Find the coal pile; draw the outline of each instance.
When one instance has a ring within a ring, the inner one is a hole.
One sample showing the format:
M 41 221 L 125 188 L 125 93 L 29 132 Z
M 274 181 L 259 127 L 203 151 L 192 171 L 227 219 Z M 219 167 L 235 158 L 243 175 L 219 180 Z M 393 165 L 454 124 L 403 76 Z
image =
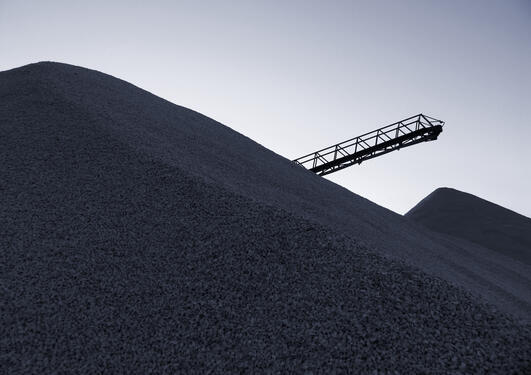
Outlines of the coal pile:
M 433 192 L 411 209 L 405 216 L 435 231 L 447 234 L 473 242 L 525 263 L 531 266 L 531 219 L 515 212 L 470 194 L 449 188 L 439 188 Z
M 5 373 L 180 373 L 261 372 L 506 373 L 530 371 L 531 329 L 527 323 L 517 320 L 511 311 L 526 315 L 527 292 L 508 295 L 512 285 L 526 286 L 525 269 L 498 259 L 468 267 L 466 261 L 454 269 L 443 251 L 459 253 L 464 243 L 448 243 L 395 214 L 306 171 L 209 118 L 170 103 L 116 78 L 86 69 L 58 63 L 39 63 L 0 73 L 0 281 L 1 367 Z M 494 289 L 493 273 L 504 266 L 510 275 Z M 487 304 L 498 296 L 509 304 Z

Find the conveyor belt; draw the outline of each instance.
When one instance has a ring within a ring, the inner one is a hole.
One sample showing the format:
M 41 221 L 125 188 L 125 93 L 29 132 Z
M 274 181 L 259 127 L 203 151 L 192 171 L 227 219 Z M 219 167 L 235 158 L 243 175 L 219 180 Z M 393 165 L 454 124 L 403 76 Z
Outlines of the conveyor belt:
M 323 149 L 293 160 L 298 164 L 321 176 L 326 175 L 372 158 L 406 147 L 422 142 L 436 140 L 442 130 L 444 122 L 422 114 L 419 114 L 362 135 Z

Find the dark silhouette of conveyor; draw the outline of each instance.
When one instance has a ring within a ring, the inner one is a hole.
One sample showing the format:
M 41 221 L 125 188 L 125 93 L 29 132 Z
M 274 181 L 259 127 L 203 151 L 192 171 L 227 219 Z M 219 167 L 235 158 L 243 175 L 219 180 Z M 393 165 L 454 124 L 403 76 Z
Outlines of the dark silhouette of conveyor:
M 337 144 L 293 160 L 298 164 L 321 176 L 326 175 L 384 154 L 423 142 L 436 140 L 442 130 L 444 122 L 423 114 L 419 114 Z

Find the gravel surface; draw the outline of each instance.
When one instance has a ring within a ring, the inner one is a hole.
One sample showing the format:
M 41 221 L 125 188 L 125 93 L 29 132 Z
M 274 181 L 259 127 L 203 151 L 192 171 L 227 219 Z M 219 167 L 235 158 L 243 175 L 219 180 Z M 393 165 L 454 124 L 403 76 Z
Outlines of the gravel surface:
M 434 276 L 442 278 L 481 297 L 506 312 L 531 324 L 531 266 L 509 259 L 495 250 L 471 247 L 469 242 L 461 243 L 452 240 L 451 247 L 444 244 L 447 240 L 417 224 L 300 167 L 225 126 L 196 112 L 172 104 L 128 83 L 97 72 L 59 64 L 39 64 L 7 72 L 4 77 L 6 95 L 16 97 L 20 107 L 28 85 L 35 87 L 34 98 L 46 97 L 47 102 L 42 103 L 41 112 L 52 106 L 56 116 L 83 115 L 79 123 L 84 132 L 88 126 L 103 137 L 109 138 L 132 149 L 134 154 L 141 154 L 237 194 L 286 211 L 355 238 L 382 255 L 406 262 Z M 66 122 L 62 121 L 54 131 L 59 131 Z M 444 168 L 434 163 L 434 168 Z
M 2 373 L 213 373 L 226 372 L 369 373 L 530 373 L 531 327 L 509 315 L 498 305 L 487 305 L 468 291 L 407 259 L 403 248 L 419 251 L 436 245 L 451 252 L 452 246 L 370 202 L 296 167 L 237 133 L 197 113 L 172 104 L 124 82 L 93 71 L 55 63 L 40 63 L 0 73 L 0 346 L 0 368 Z M 355 206 L 359 208 L 356 227 L 333 226 Z M 320 195 L 318 199 L 294 191 L 319 193 L 331 189 L 341 196 Z M 411 230 L 410 237 L 396 234 L 395 223 Z M 375 232 L 385 246 L 373 247 Z M 317 221 L 318 214 L 327 210 L 335 213 Z M 401 256 L 383 256 L 395 247 Z M 275 167 L 278 176 L 263 184 Z M 340 208 L 349 195 L 352 202 Z
M 491 249 L 531 266 L 531 219 L 515 212 L 470 194 L 449 188 L 439 188 L 426 197 L 408 212 L 405 216 L 433 230 L 467 240 Z

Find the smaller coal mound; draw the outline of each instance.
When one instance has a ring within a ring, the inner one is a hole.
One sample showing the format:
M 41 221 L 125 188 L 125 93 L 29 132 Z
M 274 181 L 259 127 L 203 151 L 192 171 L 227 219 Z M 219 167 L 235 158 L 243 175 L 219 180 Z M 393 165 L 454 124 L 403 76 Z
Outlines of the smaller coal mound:
M 527 264 L 531 264 L 531 219 L 493 203 L 470 194 L 449 188 L 439 188 L 426 197 L 408 212 L 405 216 L 435 231 L 447 234 L 467 240 L 499 252 Z

